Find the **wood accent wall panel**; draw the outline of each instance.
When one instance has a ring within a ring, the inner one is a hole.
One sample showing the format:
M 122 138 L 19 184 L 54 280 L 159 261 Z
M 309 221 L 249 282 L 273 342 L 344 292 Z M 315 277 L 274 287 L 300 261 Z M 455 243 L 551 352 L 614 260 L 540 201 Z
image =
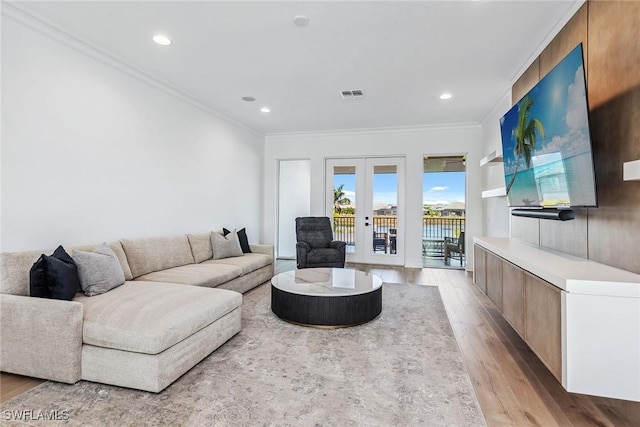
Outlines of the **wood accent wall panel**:
M 589 50 L 588 63 L 589 71 L 587 83 L 590 106 L 592 139 L 593 144 L 599 207 L 589 210 L 588 233 L 588 257 L 592 260 L 634 272 L 640 273 L 640 216 L 640 182 L 624 182 L 622 178 L 622 163 L 640 158 L 640 64 L 640 2 L 616 1 L 590 1 L 589 6 Z
M 634 1 L 595 1 L 591 0 L 588 4 L 589 8 L 588 25 L 589 29 L 588 40 L 590 48 L 588 59 L 588 68 L 595 67 L 593 76 L 588 75 L 589 100 L 591 109 L 597 108 L 627 93 L 640 85 L 640 2 Z
M 502 259 L 490 252 L 486 252 L 486 293 L 490 300 L 497 306 L 500 311 L 502 311 L 502 301 L 503 297 L 502 290 L 503 285 L 502 280 Z
M 502 261 L 502 275 L 503 315 L 515 329 L 522 338 L 525 333 L 524 324 L 524 271 L 515 265 L 507 261 Z
M 551 248 L 583 258 L 588 258 L 588 209 L 584 208 L 573 208 L 576 215 L 575 220 L 566 221 L 542 220 L 539 222 L 540 228 L 540 246 Z
M 562 383 L 562 355 L 561 332 L 562 328 L 561 321 L 561 291 L 552 285 L 525 271 L 525 339 L 531 348 L 557 379 Z
M 574 15 L 560 32 L 543 51 L 539 56 L 540 68 L 540 80 L 547 74 L 572 50 L 580 43 L 583 43 L 583 54 L 586 59 L 588 56 L 587 30 L 588 24 L 588 5 L 586 2 Z
M 514 105 L 531 89 L 537 84 L 540 79 L 540 68 L 539 66 L 540 62 L 538 57 L 536 59 L 512 86 L 512 100 L 511 104 Z

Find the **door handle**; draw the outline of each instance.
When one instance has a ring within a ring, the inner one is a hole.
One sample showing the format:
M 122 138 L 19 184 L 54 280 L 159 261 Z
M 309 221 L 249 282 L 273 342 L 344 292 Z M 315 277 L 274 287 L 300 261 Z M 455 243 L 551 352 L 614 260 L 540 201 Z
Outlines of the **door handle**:
M 365 226 L 369 226 L 369 223 L 367 222 L 365 222 Z

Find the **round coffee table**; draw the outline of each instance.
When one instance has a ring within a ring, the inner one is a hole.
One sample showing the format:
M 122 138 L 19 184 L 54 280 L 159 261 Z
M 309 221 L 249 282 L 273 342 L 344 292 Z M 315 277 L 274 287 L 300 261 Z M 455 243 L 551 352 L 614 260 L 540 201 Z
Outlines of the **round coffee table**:
M 353 326 L 371 321 L 380 314 L 382 307 L 382 279 L 372 274 L 350 269 L 332 268 L 310 268 L 283 272 L 271 278 L 271 307 L 273 312 L 283 320 L 300 325 L 324 328 L 335 328 Z

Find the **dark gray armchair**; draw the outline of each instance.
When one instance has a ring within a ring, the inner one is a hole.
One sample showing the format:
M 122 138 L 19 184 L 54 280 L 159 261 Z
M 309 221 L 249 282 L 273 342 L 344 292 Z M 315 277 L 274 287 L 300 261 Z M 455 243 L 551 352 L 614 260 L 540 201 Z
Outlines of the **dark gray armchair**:
M 296 246 L 297 262 L 297 268 L 328 267 L 334 267 L 343 268 L 345 263 L 345 242 L 337 241 L 333 241 L 333 234 L 330 219 L 327 217 L 298 217 L 296 220 L 296 234 L 297 242 Z

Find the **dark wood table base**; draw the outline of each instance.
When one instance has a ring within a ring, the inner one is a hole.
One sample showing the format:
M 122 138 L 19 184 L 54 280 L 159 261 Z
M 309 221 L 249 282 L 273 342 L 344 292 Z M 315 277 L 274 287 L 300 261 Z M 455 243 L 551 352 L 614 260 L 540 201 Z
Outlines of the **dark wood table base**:
M 354 326 L 371 321 L 381 313 L 382 305 L 382 287 L 364 294 L 340 296 L 315 296 L 296 294 L 283 291 L 271 285 L 271 309 L 280 318 L 289 322 L 301 325 L 322 328 L 336 328 Z

